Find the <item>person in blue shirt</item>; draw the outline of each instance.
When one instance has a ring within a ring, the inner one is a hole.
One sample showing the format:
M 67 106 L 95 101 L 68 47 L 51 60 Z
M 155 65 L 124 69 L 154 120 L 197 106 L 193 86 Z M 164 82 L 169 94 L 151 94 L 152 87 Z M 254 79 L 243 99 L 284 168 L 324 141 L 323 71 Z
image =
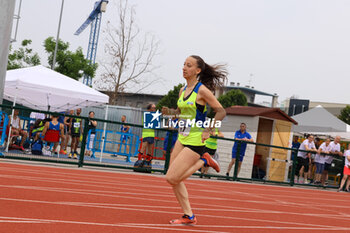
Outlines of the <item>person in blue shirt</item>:
M 292 148 L 294 149 L 298 149 L 300 146 L 299 138 L 298 136 L 294 136 L 292 144 Z M 294 161 L 294 157 L 295 159 L 297 154 L 296 151 L 292 151 L 291 156 L 291 160 Z
M 245 123 L 241 123 L 240 126 L 240 130 L 236 131 L 235 134 L 234 139 L 238 140 L 254 142 L 251 136 L 246 130 L 246 125 Z M 235 163 L 236 159 L 236 155 L 238 147 L 238 143 L 236 141 L 232 149 L 232 159 L 228 167 L 227 174 L 226 172 L 226 176 L 229 176 L 230 171 L 232 167 Z M 238 174 L 240 171 L 241 165 L 244 157 L 247 145 L 247 143 L 241 143 L 240 152 L 239 165 L 238 170 Z

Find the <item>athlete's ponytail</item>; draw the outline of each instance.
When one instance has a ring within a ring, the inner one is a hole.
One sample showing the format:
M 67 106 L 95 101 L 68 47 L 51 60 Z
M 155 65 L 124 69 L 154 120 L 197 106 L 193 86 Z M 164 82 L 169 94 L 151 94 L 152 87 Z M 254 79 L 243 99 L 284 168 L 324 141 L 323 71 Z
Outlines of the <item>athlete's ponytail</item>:
M 212 66 L 205 63 L 203 59 L 201 57 L 194 55 L 190 56 L 195 59 L 196 59 L 198 68 L 202 69 L 198 76 L 198 81 L 199 81 L 205 85 L 208 89 L 214 92 L 215 92 L 216 87 L 220 86 L 220 87 L 224 86 L 225 82 L 226 82 L 228 73 L 226 69 L 225 65 L 223 65 L 217 64 Z

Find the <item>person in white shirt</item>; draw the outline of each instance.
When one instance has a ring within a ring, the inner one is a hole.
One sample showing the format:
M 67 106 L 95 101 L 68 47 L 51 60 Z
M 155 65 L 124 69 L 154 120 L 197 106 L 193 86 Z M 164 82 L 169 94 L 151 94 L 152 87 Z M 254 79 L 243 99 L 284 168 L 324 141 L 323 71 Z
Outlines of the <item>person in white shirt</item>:
M 324 170 L 322 176 L 322 184 L 325 185 L 328 180 L 328 172 L 331 167 L 332 161 L 333 161 L 333 157 L 337 155 L 339 156 L 343 156 L 342 155 L 340 144 L 340 136 L 336 136 L 333 142 L 330 143 L 331 148 L 330 153 L 330 155 L 327 155 L 325 161 L 325 165 Z
M 347 149 L 344 153 L 345 164 L 343 172 L 343 177 L 341 181 L 341 184 L 337 192 L 342 191 L 342 190 L 347 180 L 346 191 L 349 192 L 350 192 L 349 188 L 350 184 L 350 143 L 348 146 L 348 151 Z
M 297 155 L 297 171 L 299 171 L 299 177 L 297 177 L 296 178 L 296 182 L 303 182 L 298 180 L 300 179 L 298 178 L 304 176 L 304 183 L 306 184 L 310 183 L 307 180 L 308 171 L 311 158 L 310 153 L 305 152 L 303 151 L 299 151 Z M 307 137 L 300 146 L 299 149 L 300 150 L 304 150 L 312 152 L 317 152 L 314 142 L 314 136 L 312 135 L 308 135 Z
M 328 138 L 321 144 L 315 157 L 316 172 L 314 185 L 315 184 L 321 184 L 321 178 L 324 168 L 325 161 L 326 157 L 327 156 L 322 153 L 327 153 L 328 155 L 331 149 L 330 140 L 329 138 Z
M 19 111 L 20 110 L 16 109 L 14 111 L 13 120 L 11 116 L 9 116 L 9 119 L 8 126 L 9 128 L 12 124 L 11 135 L 18 135 L 22 137 L 20 144 L 20 150 L 24 151 L 24 150 L 23 146 L 28 134 L 27 133 L 24 129 L 23 131 L 20 125 Z M 11 143 L 13 143 L 12 141 Z

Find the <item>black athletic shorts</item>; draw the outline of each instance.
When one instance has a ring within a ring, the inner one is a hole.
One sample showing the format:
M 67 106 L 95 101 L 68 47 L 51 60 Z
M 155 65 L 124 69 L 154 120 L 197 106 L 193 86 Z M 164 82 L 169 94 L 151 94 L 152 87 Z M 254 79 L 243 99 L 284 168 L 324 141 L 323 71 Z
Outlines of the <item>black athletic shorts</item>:
M 216 151 L 216 149 L 211 149 L 207 147 L 205 147 L 204 153 L 206 153 L 206 152 L 210 154 L 212 156 L 214 156 Z
M 304 173 L 307 173 L 309 169 L 309 158 L 305 158 L 305 159 L 301 157 L 297 157 L 297 162 L 298 162 L 297 167 L 297 171 L 298 173 L 303 165 L 304 167 Z
M 331 164 L 327 163 L 325 163 L 324 170 L 325 171 L 329 171 L 331 167 Z
M 71 133 L 71 136 L 74 137 L 80 137 L 80 133 Z
M 183 145 L 183 146 L 188 148 L 195 152 L 201 156 L 205 153 L 205 146 L 197 146 L 187 145 Z

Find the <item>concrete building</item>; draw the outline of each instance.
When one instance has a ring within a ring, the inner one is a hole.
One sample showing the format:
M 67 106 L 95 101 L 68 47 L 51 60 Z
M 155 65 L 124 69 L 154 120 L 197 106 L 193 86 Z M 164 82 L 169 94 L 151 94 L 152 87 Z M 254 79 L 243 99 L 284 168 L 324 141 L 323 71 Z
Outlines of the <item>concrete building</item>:
M 148 104 L 152 103 L 157 104 L 158 102 L 164 95 L 149 94 L 137 93 L 121 93 L 118 95 L 118 99 L 116 105 L 121 106 L 131 107 L 138 108 L 145 108 Z M 104 93 L 110 96 L 111 96 L 111 92 L 102 92 Z
M 320 105 L 333 115 L 337 117 L 340 115 L 342 109 L 346 107 L 346 106 L 350 104 L 340 103 L 323 102 L 317 101 L 313 101 L 305 99 L 298 99 L 288 98 L 282 102 L 280 108 L 284 111 L 290 116 L 292 116 L 305 112 L 314 108 Z
M 225 86 L 222 88 L 218 88 L 216 91 L 215 95 L 217 98 L 222 95 L 227 93 L 229 91 L 234 89 L 242 91 L 243 93 L 247 98 L 248 106 L 263 107 L 277 107 L 278 101 L 278 96 L 276 93 L 272 94 L 257 90 L 252 86 L 247 85 L 245 86 L 240 86 L 240 83 L 230 82 L 230 86 Z M 262 104 L 258 104 L 255 102 L 256 98 L 256 95 L 267 96 L 271 97 L 271 102 L 263 105 Z

